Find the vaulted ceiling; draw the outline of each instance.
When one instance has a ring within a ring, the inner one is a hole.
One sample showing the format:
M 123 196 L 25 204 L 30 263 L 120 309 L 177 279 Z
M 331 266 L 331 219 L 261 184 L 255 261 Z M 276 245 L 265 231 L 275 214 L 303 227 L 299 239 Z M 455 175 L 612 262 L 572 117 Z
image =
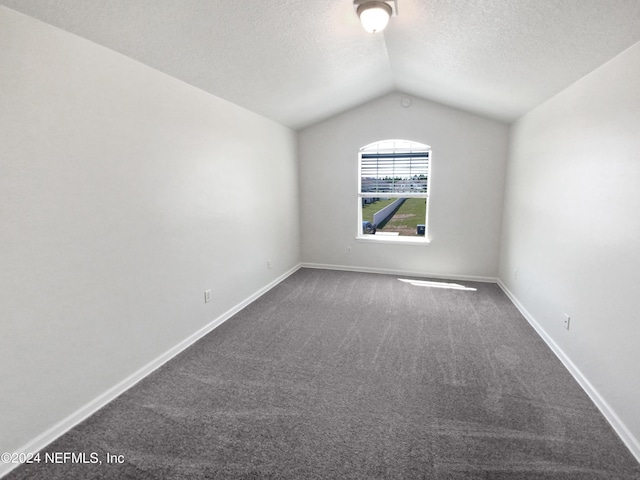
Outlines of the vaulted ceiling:
M 398 14 L 383 33 L 367 34 L 360 25 L 351 0 L 0 0 L 2 4 L 114 50 L 185 82 L 293 128 L 301 128 L 393 90 L 440 102 L 509 123 L 571 84 L 640 40 L 640 0 L 398 0 Z

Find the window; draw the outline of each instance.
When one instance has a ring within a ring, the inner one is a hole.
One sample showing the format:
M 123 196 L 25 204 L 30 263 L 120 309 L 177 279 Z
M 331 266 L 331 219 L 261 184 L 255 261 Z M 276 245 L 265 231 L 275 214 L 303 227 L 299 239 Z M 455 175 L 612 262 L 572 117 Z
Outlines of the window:
M 428 145 L 404 140 L 385 140 L 372 143 L 359 150 L 358 207 L 358 238 L 367 240 L 420 243 L 428 243 L 427 227 L 431 149 Z

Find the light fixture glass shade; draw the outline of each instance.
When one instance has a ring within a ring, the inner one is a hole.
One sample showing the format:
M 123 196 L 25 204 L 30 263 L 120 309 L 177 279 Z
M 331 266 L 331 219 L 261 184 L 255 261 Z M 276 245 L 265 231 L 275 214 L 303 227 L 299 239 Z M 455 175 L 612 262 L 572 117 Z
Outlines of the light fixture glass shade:
M 378 1 L 372 1 L 360 5 L 357 10 L 359 17 L 364 28 L 367 32 L 374 33 L 382 31 L 386 26 L 389 20 L 391 13 L 391 7 L 386 3 Z

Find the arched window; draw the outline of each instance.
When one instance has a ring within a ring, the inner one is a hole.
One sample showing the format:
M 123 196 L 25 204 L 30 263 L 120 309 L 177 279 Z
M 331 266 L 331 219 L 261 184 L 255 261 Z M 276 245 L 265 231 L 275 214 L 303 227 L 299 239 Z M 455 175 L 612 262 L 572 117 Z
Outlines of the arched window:
M 363 147 L 359 150 L 358 205 L 358 238 L 364 239 L 388 241 L 409 241 L 426 242 L 428 237 L 427 220 L 431 155 L 431 147 L 421 143 L 404 140 L 381 140 Z

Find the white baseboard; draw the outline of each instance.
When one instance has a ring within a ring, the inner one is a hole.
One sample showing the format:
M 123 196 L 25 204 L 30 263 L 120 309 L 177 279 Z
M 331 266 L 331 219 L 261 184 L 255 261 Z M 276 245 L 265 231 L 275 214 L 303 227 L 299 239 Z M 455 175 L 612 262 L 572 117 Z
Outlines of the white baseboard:
M 302 267 L 298 264 L 238 304 L 155 359 L 96 398 L 56 424 L 14 452 L 18 454 L 36 453 L 86 419 L 157 369 L 216 328 L 251 303 L 263 295 Z M 0 463 L 0 477 L 3 477 L 20 464 L 12 464 Z
M 482 282 L 487 283 L 497 283 L 498 279 L 494 277 L 459 275 L 449 275 L 437 274 L 426 272 L 399 270 L 352 266 L 309 263 L 302 263 L 300 267 L 307 268 L 334 270 L 367 273 L 372 273 L 409 276 L 431 278 L 466 281 Z
M 564 351 L 558 345 L 526 309 L 509 289 L 498 278 L 498 284 L 516 307 L 572 375 L 604 416 L 611 426 L 640 464 L 640 443 L 622 421 L 611 407 Z
M 401 275 L 484 282 L 497 283 L 531 325 L 573 376 L 602 413 L 627 447 L 640 463 L 640 443 L 588 380 L 569 358 L 518 300 L 499 279 L 492 277 L 485 277 L 433 274 L 421 272 L 307 263 L 303 263 L 294 267 L 175 346 L 149 363 L 43 433 L 15 451 L 16 454 L 37 452 L 93 414 L 187 348 L 294 273 L 302 267 L 309 268 Z M 0 464 L 0 478 L 18 466 L 18 464 Z

